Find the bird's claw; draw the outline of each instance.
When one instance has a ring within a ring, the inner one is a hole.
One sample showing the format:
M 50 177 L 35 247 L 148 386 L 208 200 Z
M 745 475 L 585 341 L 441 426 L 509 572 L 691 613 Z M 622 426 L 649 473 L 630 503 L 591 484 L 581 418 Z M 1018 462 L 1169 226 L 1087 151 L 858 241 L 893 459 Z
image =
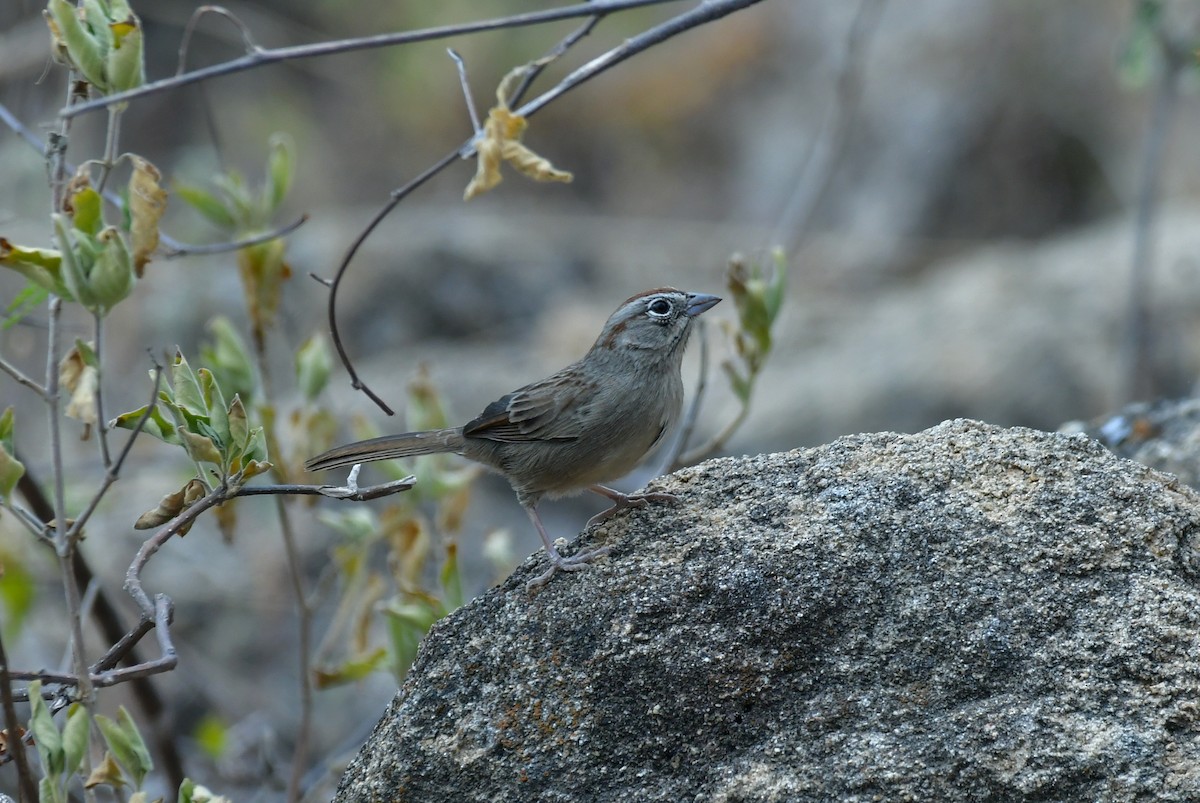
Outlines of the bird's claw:
M 531 591 L 547 584 L 558 571 L 571 572 L 585 570 L 594 560 L 609 554 L 612 546 L 605 546 L 590 550 L 578 552 L 569 556 L 563 556 L 556 553 L 550 555 L 550 566 L 546 571 L 526 583 L 526 590 Z
M 623 494 L 608 496 L 614 503 L 611 507 L 591 517 L 587 523 L 588 527 L 595 525 L 607 520 L 622 510 L 630 508 L 641 509 L 646 507 L 650 502 L 674 504 L 680 502 L 679 497 L 673 494 L 664 492 L 648 492 L 628 495 Z

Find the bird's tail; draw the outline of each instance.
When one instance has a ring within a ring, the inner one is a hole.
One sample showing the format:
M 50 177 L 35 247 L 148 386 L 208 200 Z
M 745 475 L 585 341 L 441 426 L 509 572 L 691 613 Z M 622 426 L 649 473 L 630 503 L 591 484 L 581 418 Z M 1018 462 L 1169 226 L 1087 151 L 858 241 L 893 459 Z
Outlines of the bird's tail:
M 315 471 L 366 462 L 438 453 L 457 452 L 462 449 L 464 442 L 461 427 L 385 436 L 353 443 L 335 448 L 308 460 L 305 465 L 306 470 Z

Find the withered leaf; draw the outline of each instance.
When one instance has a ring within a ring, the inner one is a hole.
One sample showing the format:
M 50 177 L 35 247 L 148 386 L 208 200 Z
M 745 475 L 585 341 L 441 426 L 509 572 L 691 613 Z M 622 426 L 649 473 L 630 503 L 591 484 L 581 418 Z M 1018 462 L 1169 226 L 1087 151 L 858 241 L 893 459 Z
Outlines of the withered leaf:
M 477 156 L 477 171 L 464 193 L 464 200 L 468 200 L 493 188 L 502 181 L 500 166 L 504 160 L 524 175 L 539 181 L 556 181 L 570 183 L 573 179 L 573 174 L 555 168 L 550 161 L 540 156 L 519 141 L 528 124 L 525 117 L 513 113 L 508 107 L 507 98 L 511 85 L 528 71 L 528 66 L 521 66 L 510 72 L 501 82 L 497 92 L 497 105 L 490 110 L 481 137 L 476 146 Z
M 138 278 L 142 277 L 145 265 L 150 261 L 153 252 L 159 244 L 159 222 L 167 207 L 167 192 L 160 187 L 161 173 L 152 163 L 138 156 L 132 156 L 134 169 L 129 182 L 129 200 L 131 219 L 131 238 L 135 273 Z

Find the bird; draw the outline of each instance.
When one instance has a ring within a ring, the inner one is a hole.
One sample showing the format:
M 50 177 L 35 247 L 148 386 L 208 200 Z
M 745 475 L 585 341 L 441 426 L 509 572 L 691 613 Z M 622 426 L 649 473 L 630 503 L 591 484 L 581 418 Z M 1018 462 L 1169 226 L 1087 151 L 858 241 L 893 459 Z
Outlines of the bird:
M 544 379 L 528 384 L 495 400 L 464 426 L 383 436 L 339 446 L 306 461 L 306 470 L 316 471 L 374 461 L 439 453 L 455 453 L 496 471 L 507 479 L 535 528 L 549 559 L 549 568 L 526 585 L 531 590 L 544 585 L 558 572 L 580 571 L 610 551 L 609 545 L 564 557 L 549 536 L 538 512 L 539 501 L 591 490 L 614 504 L 588 521 L 588 525 L 605 520 L 624 508 L 645 507 L 648 502 L 676 502 L 678 497 L 667 493 L 624 494 L 606 485 L 628 473 L 661 442 L 679 418 L 684 396 L 680 363 L 695 319 L 721 301 L 718 296 L 663 287 L 636 294 L 621 304 L 607 320 L 595 342 L 582 358 Z

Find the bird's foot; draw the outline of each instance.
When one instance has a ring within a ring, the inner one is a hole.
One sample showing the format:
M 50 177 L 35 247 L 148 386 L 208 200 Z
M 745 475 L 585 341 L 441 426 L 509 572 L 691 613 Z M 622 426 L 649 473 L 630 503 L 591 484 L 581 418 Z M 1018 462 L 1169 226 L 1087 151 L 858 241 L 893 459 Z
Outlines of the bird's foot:
M 611 507 L 595 515 L 587 522 L 587 526 L 591 526 L 607 520 L 623 509 L 632 508 L 645 508 L 650 502 L 661 503 L 676 503 L 680 501 L 676 495 L 664 492 L 650 492 L 635 494 L 624 494 L 604 486 L 596 485 L 589 488 L 592 492 L 610 499 L 613 503 Z
M 592 561 L 609 554 L 612 546 L 604 546 L 591 550 L 581 551 L 569 556 L 563 556 L 553 549 L 547 549 L 547 553 L 550 559 L 550 566 L 546 571 L 527 582 L 526 587 L 528 592 L 547 584 L 556 573 L 560 571 L 570 572 L 579 571 L 587 568 Z

